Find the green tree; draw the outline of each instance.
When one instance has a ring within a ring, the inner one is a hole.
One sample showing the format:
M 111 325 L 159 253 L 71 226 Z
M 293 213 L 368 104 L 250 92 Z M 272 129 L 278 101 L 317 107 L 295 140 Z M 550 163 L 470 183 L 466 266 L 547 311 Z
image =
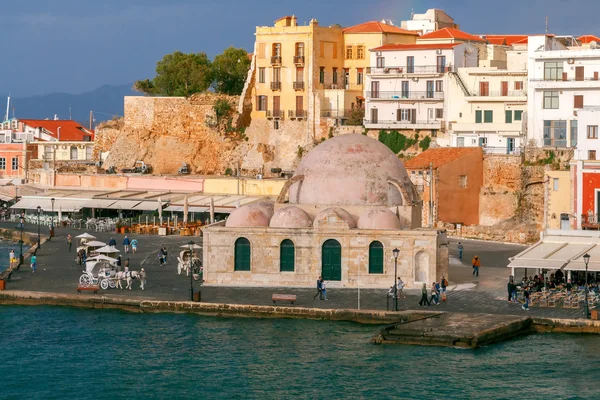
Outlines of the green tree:
M 169 96 L 186 96 L 207 90 L 212 81 L 211 62 L 205 53 L 193 53 L 187 54 L 177 51 L 173 53 L 165 55 L 157 64 L 156 71 L 156 76 L 151 80 L 136 81 L 134 84 L 134 89 L 147 94 Z
M 250 65 L 250 61 L 246 50 L 239 48 L 230 47 L 221 54 L 215 56 L 212 64 L 213 82 L 213 86 L 216 92 L 231 95 L 239 95 L 242 93 L 247 75 Z

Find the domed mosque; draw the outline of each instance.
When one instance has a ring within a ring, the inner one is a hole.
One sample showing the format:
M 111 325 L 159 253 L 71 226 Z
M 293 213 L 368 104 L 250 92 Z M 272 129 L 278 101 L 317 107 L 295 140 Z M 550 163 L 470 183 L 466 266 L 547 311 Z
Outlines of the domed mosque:
M 305 155 L 294 174 L 286 183 L 276 201 L 264 200 L 235 209 L 223 224 L 204 228 L 204 271 L 206 282 L 212 284 L 258 286 L 314 286 L 319 275 L 330 282 L 330 287 L 390 288 L 395 280 L 395 272 L 409 288 L 439 280 L 443 276 L 448 277 L 448 252 L 445 232 L 421 227 L 421 213 L 422 203 L 402 163 L 395 154 L 380 142 L 364 135 L 346 134 L 329 139 L 317 146 Z M 396 273 L 395 266 L 394 249 L 399 249 Z

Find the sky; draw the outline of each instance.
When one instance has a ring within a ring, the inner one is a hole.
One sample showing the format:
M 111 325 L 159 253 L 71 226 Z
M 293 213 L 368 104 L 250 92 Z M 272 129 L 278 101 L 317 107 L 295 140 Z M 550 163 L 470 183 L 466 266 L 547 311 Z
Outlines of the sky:
M 544 33 L 545 15 L 549 16 L 549 32 L 557 34 L 600 34 L 597 18 L 600 13 L 600 0 L 302 0 L 25 0 L 2 0 L 1 7 L 4 52 L 0 64 L 0 97 L 10 93 L 16 97 L 62 92 L 75 94 L 93 90 L 105 84 L 116 85 L 153 77 L 157 61 L 167 54 L 177 50 L 185 52 L 205 52 L 212 58 L 231 45 L 252 51 L 255 27 L 272 25 L 274 20 L 285 15 L 295 14 L 301 25 L 315 17 L 321 25 L 339 24 L 348 26 L 371 20 L 391 19 L 395 24 L 410 18 L 411 12 L 423 13 L 429 8 L 442 8 L 467 32 L 475 34 L 510 33 Z

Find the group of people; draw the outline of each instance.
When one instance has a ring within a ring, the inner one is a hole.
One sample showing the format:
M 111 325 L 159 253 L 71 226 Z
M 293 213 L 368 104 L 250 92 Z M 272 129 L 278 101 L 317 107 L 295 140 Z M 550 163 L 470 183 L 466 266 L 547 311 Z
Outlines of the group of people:
M 418 301 L 419 306 L 439 305 L 443 301 L 447 301 L 447 295 L 446 293 L 448 285 L 448 281 L 443 275 L 442 278 L 439 282 L 433 282 L 431 286 L 431 295 L 428 299 L 428 291 L 426 283 L 423 283 L 421 291 L 421 298 L 419 302 Z
M 317 292 L 313 298 L 315 301 L 318 296 L 319 300 L 328 300 L 327 295 L 327 291 L 326 287 L 328 282 L 325 282 L 321 275 L 317 280 Z
M 135 238 L 131 240 L 126 235 L 123 240 L 123 244 L 124 252 L 128 254 L 131 249 L 131 253 L 135 254 L 137 252 L 138 242 Z M 117 244 L 115 239 L 111 237 L 109 241 L 108 245 L 112 247 L 116 247 Z

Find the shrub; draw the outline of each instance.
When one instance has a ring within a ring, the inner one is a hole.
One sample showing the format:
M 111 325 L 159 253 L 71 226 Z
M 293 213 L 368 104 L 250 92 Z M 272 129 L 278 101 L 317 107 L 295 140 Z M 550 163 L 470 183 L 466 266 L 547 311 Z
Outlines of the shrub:
M 426 151 L 430 146 L 431 142 L 431 137 L 427 136 L 426 137 L 422 139 L 419 143 L 419 147 L 420 147 L 422 151 Z

